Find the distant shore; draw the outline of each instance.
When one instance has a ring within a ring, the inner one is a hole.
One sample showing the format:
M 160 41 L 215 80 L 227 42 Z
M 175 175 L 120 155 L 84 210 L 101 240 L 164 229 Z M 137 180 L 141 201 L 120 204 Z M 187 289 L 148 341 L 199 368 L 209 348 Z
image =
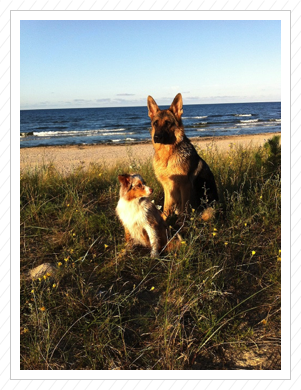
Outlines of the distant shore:
M 54 146 L 23 148 L 20 149 L 20 165 L 21 171 L 25 169 L 37 167 L 53 163 L 56 168 L 64 173 L 68 173 L 81 166 L 88 167 L 90 163 L 104 164 L 109 167 L 113 167 L 121 163 L 134 160 L 142 162 L 153 157 L 153 147 L 151 141 L 142 143 L 118 144 L 79 145 L 61 146 Z M 231 144 L 240 144 L 244 146 L 253 145 L 262 145 L 269 139 L 276 135 L 282 134 L 278 132 L 276 133 L 264 133 L 252 135 L 222 136 L 198 138 L 190 138 L 193 144 L 201 148 L 206 148 L 210 143 L 216 145 L 219 150 L 228 151 Z

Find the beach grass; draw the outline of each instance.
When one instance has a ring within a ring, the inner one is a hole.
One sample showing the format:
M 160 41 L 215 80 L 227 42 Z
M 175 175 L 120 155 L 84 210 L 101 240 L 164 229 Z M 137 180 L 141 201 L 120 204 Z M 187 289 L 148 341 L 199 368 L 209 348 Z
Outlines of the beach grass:
M 194 369 L 280 369 L 280 363 L 281 203 L 280 153 L 279 137 L 275 137 L 262 147 L 232 145 L 229 152 L 220 152 L 214 142 L 198 152 L 210 166 L 216 178 L 220 199 L 215 215 L 208 223 L 201 220 L 197 209 L 188 215 L 180 229 L 182 240 L 179 250 L 154 259 L 150 258 L 148 250 L 141 248 L 127 249 L 125 243 L 123 229 L 114 211 L 119 197 L 118 174 L 139 172 L 154 190 L 154 203 L 159 206 L 163 204 L 163 190 L 154 175 L 151 161 L 138 162 L 129 150 L 128 163 L 113 168 L 93 163 L 86 169 L 80 167 L 65 176 L 51 164 L 21 171 L 21 216 L 21 356 L 20 367 L 25 370 L 40 369 L 94 370 L 129 369 L 183 370 Z M 55 269 L 35 279 L 27 277 L 31 270 L 43 263 L 51 263 Z M 175 233 L 179 227 L 173 217 L 169 221 L 171 233 Z

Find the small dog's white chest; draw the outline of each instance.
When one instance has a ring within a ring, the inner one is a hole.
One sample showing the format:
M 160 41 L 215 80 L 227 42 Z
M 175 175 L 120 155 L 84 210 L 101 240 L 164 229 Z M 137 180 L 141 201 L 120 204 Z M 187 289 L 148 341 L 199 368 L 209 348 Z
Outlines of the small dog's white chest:
M 143 205 L 139 202 L 139 198 L 131 201 L 127 201 L 121 198 L 118 203 L 116 209 L 118 215 L 121 220 L 126 227 L 130 230 L 134 228 L 135 226 L 140 225 L 144 225 L 146 221 L 146 212 L 143 207 Z

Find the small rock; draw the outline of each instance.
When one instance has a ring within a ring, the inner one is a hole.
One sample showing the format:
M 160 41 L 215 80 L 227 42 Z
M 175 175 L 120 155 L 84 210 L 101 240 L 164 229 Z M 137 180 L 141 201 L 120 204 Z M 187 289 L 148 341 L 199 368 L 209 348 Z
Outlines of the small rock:
M 57 271 L 57 266 L 54 264 L 49 263 L 45 263 L 43 264 L 42 264 L 29 271 L 28 276 L 31 280 L 35 280 L 36 279 L 41 278 L 45 275 L 47 275 L 49 277 L 53 277 L 56 275 Z

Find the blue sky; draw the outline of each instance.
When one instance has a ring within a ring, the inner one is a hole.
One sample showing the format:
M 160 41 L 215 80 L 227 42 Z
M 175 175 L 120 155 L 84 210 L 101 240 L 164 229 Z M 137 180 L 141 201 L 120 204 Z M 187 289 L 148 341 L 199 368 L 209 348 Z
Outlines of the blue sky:
M 144 106 L 148 95 L 152 95 L 158 104 L 169 104 L 174 96 L 180 91 L 183 96 L 184 104 L 280 101 L 281 93 L 281 21 L 275 21 L 91 21 L 29 21 L 21 21 L 20 53 L 21 109 L 135 106 Z

